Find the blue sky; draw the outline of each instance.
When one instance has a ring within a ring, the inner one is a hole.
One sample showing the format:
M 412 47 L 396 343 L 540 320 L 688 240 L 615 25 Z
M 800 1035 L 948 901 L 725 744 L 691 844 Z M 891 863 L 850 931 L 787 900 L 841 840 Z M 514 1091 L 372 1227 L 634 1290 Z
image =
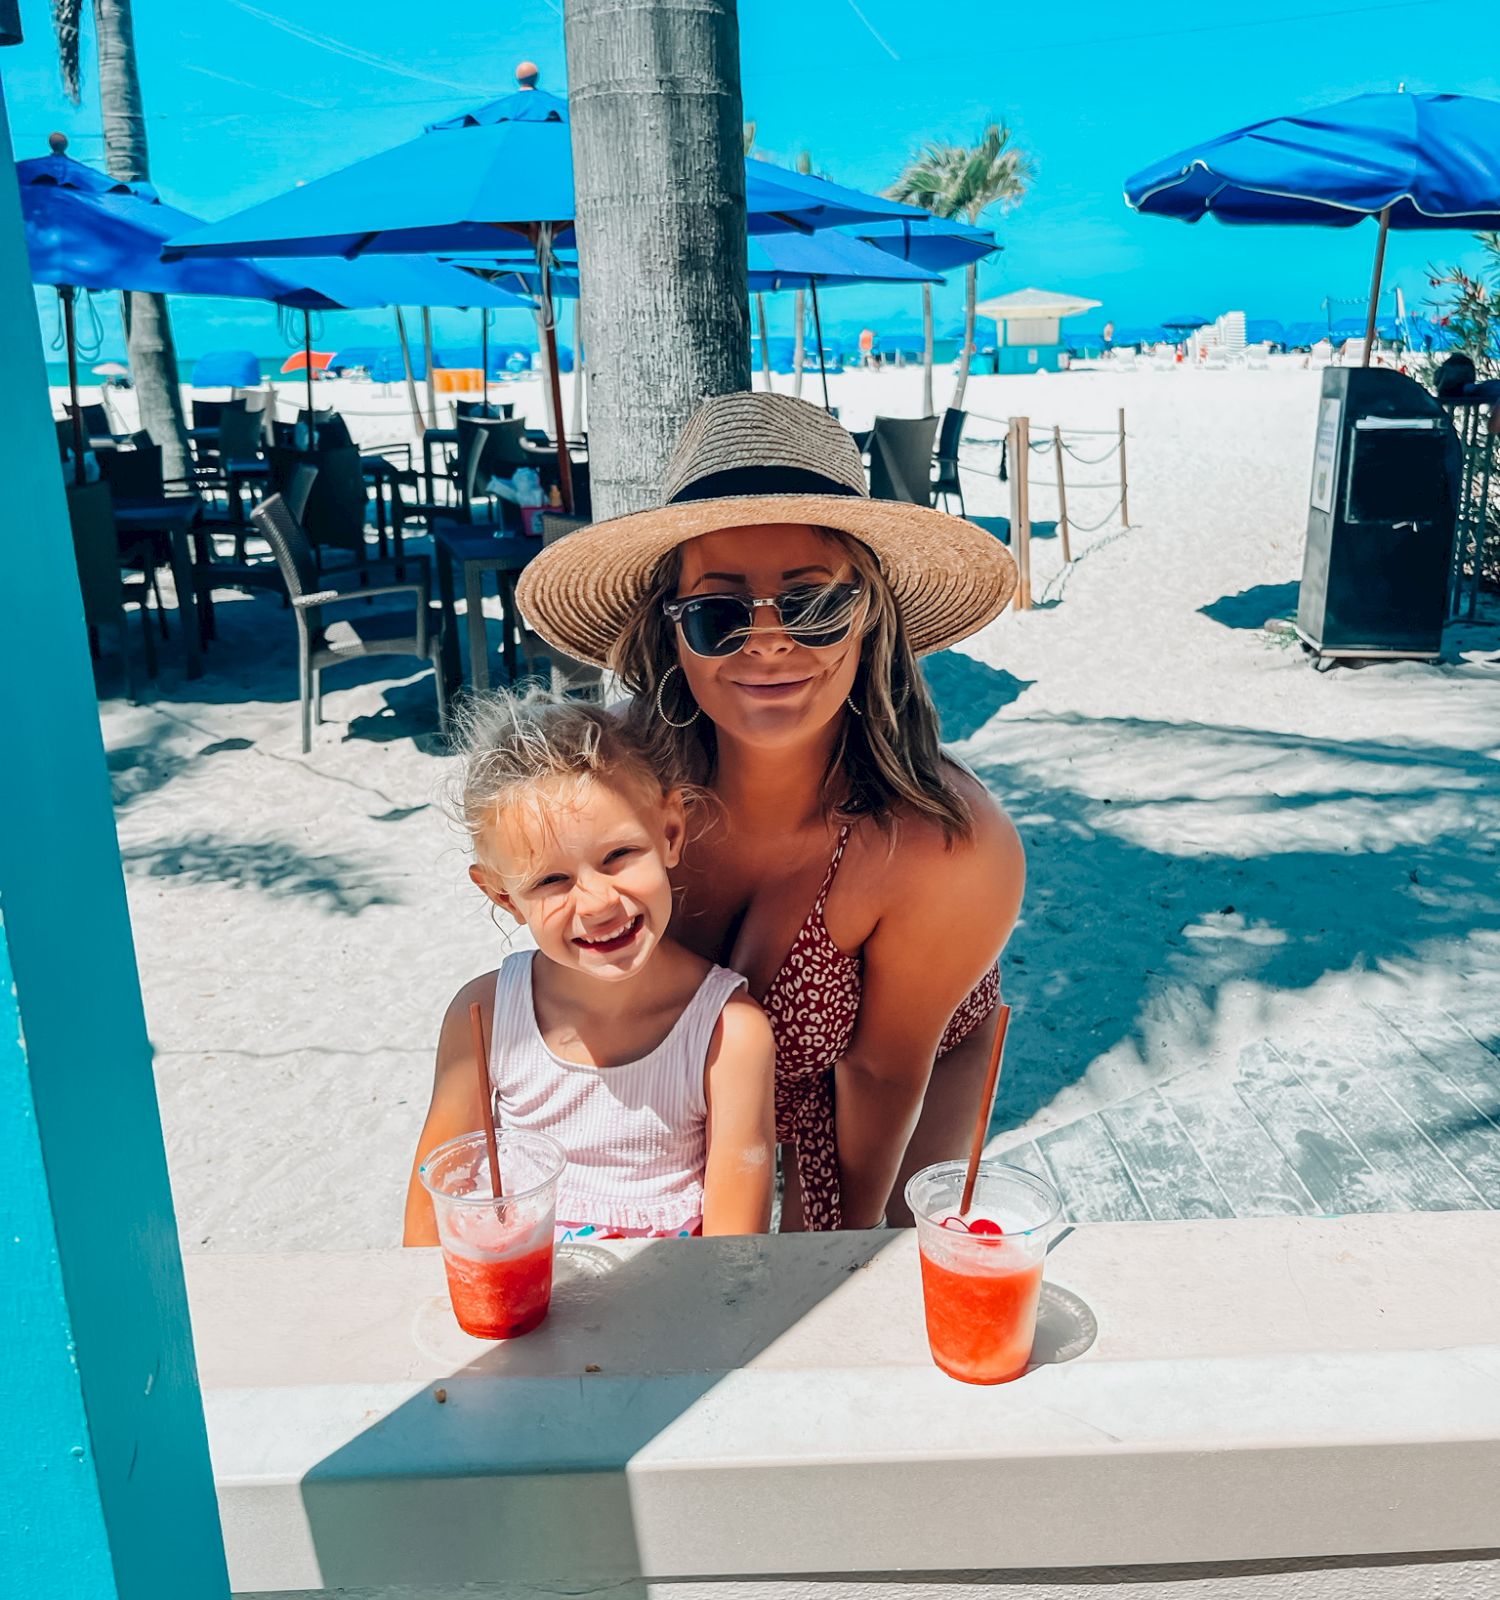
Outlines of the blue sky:
M 1032 285 L 1083 292 L 1105 303 L 1095 318 L 1138 323 L 1182 312 L 1316 318 L 1325 295 L 1356 301 L 1368 288 L 1374 224 L 1348 230 L 1229 229 L 1138 217 L 1122 204 L 1123 178 L 1152 159 L 1247 122 L 1377 89 L 1450 90 L 1500 98 L 1500 15 L 1454 1 L 1261 0 L 1226 15 L 1192 0 L 1161 0 L 1149 9 L 1078 0 L 1066 8 L 1002 8 L 986 0 L 740 0 L 745 114 L 757 122 L 759 150 L 788 161 L 807 148 L 820 172 L 860 188 L 881 189 L 924 138 L 972 139 L 993 115 L 1008 121 L 1038 167 L 1033 191 L 1012 213 L 989 216 L 1007 250 L 980 272 L 984 293 Z M 566 91 L 560 0 L 512 0 L 487 7 L 418 9 L 396 0 L 203 0 L 137 6 L 136 30 L 155 182 L 168 200 L 212 220 L 407 138 L 429 120 L 505 91 L 521 58 L 539 62 L 544 87 Z M 21 0 L 27 43 L 0 53 L 12 137 L 19 156 L 44 153 L 49 130 L 67 131 L 74 156 L 96 162 L 102 153 L 90 33 L 82 106 L 71 107 L 61 92 L 46 0 Z M 179 348 L 188 356 L 228 343 L 270 354 L 282 347 L 272 310 L 230 302 L 176 301 Z M 825 321 L 839 329 L 915 323 L 919 304 L 912 290 L 850 288 L 825 295 Z M 1418 304 L 1427 297 L 1425 265 L 1472 256 L 1467 234 L 1392 236 L 1387 278 Z M 324 345 L 391 338 L 385 314 L 329 317 Z M 940 324 L 961 312 L 961 274 L 938 295 Z M 473 340 L 463 317 L 438 313 L 438 337 Z M 772 297 L 773 330 L 790 328 L 790 294 Z

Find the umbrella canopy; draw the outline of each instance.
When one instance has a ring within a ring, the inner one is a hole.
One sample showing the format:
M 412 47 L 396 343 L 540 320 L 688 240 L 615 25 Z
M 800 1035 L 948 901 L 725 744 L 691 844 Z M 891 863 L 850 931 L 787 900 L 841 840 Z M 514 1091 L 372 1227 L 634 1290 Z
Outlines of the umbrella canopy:
M 809 236 L 793 233 L 758 236 L 750 239 L 748 261 L 751 292 L 769 292 L 785 288 L 883 283 L 930 283 L 943 281 L 937 272 L 901 259 L 847 233 L 826 231 Z
M 1126 202 L 1141 212 L 1195 222 L 1208 214 L 1230 224 L 1294 224 L 1346 227 L 1376 215 L 1380 224 L 1364 338 L 1366 364 L 1373 339 L 1388 230 L 1500 229 L 1500 103 L 1467 95 L 1395 93 L 1364 94 L 1320 110 L 1255 123 L 1146 167 L 1126 181 Z
M 975 262 L 1001 250 L 993 232 L 955 220 L 925 216 L 852 225 L 846 231 L 894 257 L 937 272 L 949 270 Z
M 489 104 L 438 123 L 413 139 L 171 242 L 183 255 L 286 256 L 421 252 L 455 257 L 491 255 L 529 240 L 537 226 L 554 229 L 553 244 L 569 246 L 575 206 L 567 101 L 542 90 L 526 86 Z M 750 232 L 800 232 L 856 222 L 926 216 L 916 209 L 753 159 L 746 164 Z
M 1221 136 L 1152 164 L 1126 180 L 1126 203 L 1145 213 L 1195 221 L 1208 214 L 1228 223 L 1256 224 L 1279 223 L 1350 226 L 1389 209 L 1389 226 L 1404 230 L 1460 227 L 1473 230 L 1500 229 L 1500 103 L 1467 95 L 1368 93 L 1320 110 L 1263 121 Z
M 1194 314 L 1181 314 L 1163 320 L 1161 326 L 1167 330 L 1180 331 L 1193 331 L 1199 328 L 1210 325 L 1213 319 Z
M 325 352 L 304 350 L 294 352 L 283 363 L 280 369 L 282 374 L 306 371 L 325 372 L 334 357 L 334 352 Z

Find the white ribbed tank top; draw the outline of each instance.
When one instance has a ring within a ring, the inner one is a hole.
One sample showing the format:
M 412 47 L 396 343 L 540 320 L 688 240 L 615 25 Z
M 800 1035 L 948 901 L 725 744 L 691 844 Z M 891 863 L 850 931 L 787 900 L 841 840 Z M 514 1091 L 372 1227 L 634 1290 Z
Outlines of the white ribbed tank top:
M 747 980 L 723 967 L 713 966 L 662 1044 L 644 1057 L 615 1067 L 597 1068 L 567 1061 L 548 1049 L 537 1023 L 532 987 L 533 950 L 508 955 L 497 974 L 489 1068 L 502 1126 L 543 1131 L 561 1143 L 569 1158 L 558 1188 L 558 1227 L 671 1234 L 695 1227 L 701 1219 L 707 1142 L 706 1059 L 713 1031 L 725 1003 Z

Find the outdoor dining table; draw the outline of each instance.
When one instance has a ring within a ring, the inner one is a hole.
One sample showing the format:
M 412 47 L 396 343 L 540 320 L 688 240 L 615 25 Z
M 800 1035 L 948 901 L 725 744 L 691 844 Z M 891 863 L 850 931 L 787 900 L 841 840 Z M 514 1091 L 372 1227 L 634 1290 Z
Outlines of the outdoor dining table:
M 516 682 L 520 661 L 520 621 L 515 602 L 515 578 L 543 548 L 539 538 L 505 532 L 496 524 L 465 524 L 437 519 L 432 529 L 437 561 L 440 598 L 449 628 L 456 632 L 454 565 L 461 566 L 466 611 L 470 680 L 475 692 L 485 692 L 490 685 L 488 652 L 482 603 L 485 573 L 494 573 L 504 612 L 502 653 L 509 682 Z
M 170 566 L 176 594 L 187 678 L 197 678 L 203 675 L 201 633 L 196 593 L 195 560 L 190 538 L 203 508 L 196 496 L 167 496 L 147 498 L 119 498 L 113 505 L 116 527 L 122 535 L 160 534 L 167 540 Z

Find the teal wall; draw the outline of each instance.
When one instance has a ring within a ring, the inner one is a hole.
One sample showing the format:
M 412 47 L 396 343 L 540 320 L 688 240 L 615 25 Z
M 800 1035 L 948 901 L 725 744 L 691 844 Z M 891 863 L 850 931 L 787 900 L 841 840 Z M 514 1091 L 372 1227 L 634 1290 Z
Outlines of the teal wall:
M 228 1590 L 151 1065 L 57 454 L 0 91 L 0 486 L 0 572 L 0 1170 L 0 1343 L 6 1366 L 0 1414 L 0 1596 L 12 1600 L 219 1600 Z

